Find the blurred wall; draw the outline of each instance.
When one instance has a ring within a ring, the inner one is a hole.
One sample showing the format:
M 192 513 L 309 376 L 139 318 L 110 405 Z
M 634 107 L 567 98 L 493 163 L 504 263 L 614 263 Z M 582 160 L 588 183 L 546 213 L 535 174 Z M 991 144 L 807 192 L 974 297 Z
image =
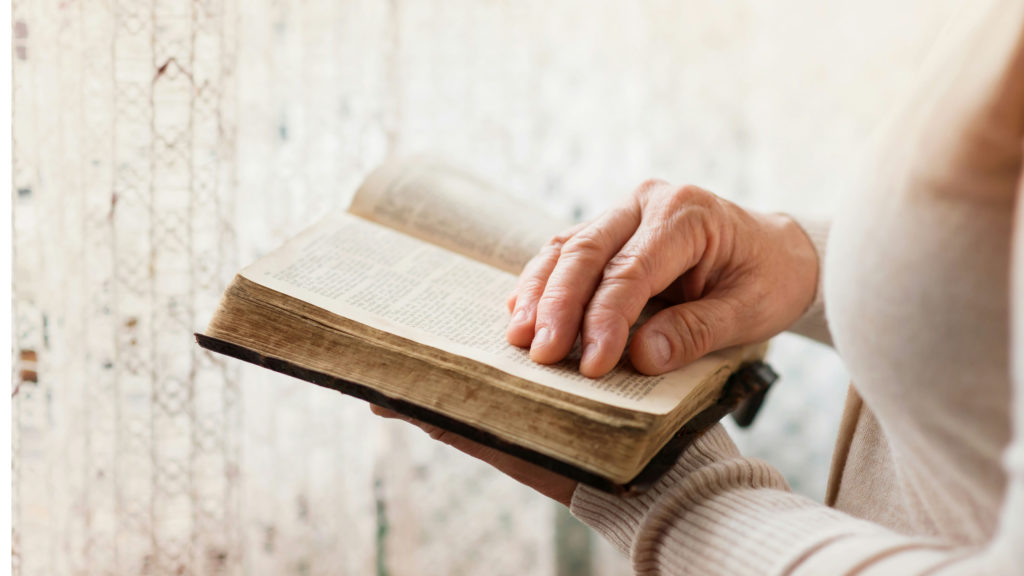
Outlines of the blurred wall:
M 751 207 L 827 216 L 839 194 L 856 188 L 860 150 L 914 74 L 954 2 L 914 0 L 831 3 L 791 0 L 777 2 L 454 0 L 216 0 L 109 3 L 18 0 L 13 3 L 15 330 L 13 514 L 15 573 L 548 574 L 625 573 L 629 565 L 550 503 L 404 426 L 371 418 L 363 404 L 196 351 L 190 332 L 203 328 L 224 285 L 237 269 L 346 201 L 368 170 L 388 155 L 426 151 L 447 157 L 554 212 L 579 219 L 592 217 L 649 176 L 697 184 Z M 780 466 L 796 490 L 820 498 L 846 383 L 841 364 L 830 350 L 784 335 L 773 348 L 772 363 L 783 377 L 752 432 L 736 433 L 741 447 Z

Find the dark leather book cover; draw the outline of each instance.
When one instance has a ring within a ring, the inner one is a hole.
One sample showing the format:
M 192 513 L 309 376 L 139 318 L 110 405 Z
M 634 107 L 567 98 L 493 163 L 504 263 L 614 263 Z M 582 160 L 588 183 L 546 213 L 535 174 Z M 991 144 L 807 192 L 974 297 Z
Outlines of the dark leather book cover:
M 753 362 L 744 365 L 729 378 L 718 401 L 687 422 L 666 444 L 635 478 L 624 484 L 619 484 L 597 474 L 507 441 L 487 432 L 423 407 L 398 399 L 385 396 L 370 387 L 302 367 L 293 363 L 266 355 L 224 340 L 198 333 L 194 336 L 201 347 L 325 387 L 370 402 L 455 433 L 515 456 L 601 490 L 614 493 L 639 493 L 645 491 L 672 466 L 683 451 L 705 431 L 738 407 L 737 419 L 742 424 L 752 421 L 751 406 L 755 412 L 768 388 L 778 377 L 765 362 Z

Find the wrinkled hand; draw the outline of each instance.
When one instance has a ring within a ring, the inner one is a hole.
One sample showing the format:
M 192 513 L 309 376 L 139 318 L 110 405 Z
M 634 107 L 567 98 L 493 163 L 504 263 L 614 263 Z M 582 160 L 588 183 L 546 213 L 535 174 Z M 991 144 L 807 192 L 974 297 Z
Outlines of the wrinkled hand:
M 812 243 L 794 221 L 784 215 L 752 213 L 695 186 L 675 186 L 654 179 L 641 185 L 623 205 L 551 239 L 526 266 L 507 304 L 512 315 L 506 337 L 513 346 L 529 347 L 532 360 L 546 365 L 564 359 L 580 335 L 583 351 L 579 372 L 593 378 L 609 373 L 624 353 L 630 329 L 651 297 L 660 295 L 675 305 L 658 312 L 636 331 L 629 349 L 630 361 L 639 372 L 654 375 L 676 369 L 710 352 L 730 346 L 761 341 L 781 332 L 797 320 L 814 298 L 819 264 Z

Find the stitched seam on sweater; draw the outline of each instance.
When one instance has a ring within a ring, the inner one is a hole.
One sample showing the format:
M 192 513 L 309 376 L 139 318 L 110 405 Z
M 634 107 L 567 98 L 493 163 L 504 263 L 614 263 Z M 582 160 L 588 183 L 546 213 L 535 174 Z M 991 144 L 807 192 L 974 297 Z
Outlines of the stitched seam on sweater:
M 853 438 L 860 419 L 860 414 L 863 407 L 863 401 L 852 383 L 848 386 L 846 406 L 844 410 L 834 449 L 826 495 L 825 504 L 831 507 L 835 506 L 841 484 Z
M 851 532 L 837 534 L 823 539 L 806 548 L 785 563 L 777 572 L 779 576 L 791 576 L 798 567 L 812 556 L 823 548 L 839 540 L 853 536 Z
M 980 552 L 980 550 L 976 548 L 964 550 L 960 553 L 952 553 L 946 558 L 923 572 L 920 576 L 928 576 L 946 568 L 953 564 L 960 562 Z
M 852 566 L 849 572 L 849 576 L 854 576 L 865 571 L 873 565 L 899 553 L 911 550 L 947 550 L 951 547 L 947 545 L 922 543 L 920 542 L 910 542 L 880 551 L 875 554 L 866 557 L 860 562 Z M 928 570 L 930 572 L 934 571 L 935 567 L 933 567 Z

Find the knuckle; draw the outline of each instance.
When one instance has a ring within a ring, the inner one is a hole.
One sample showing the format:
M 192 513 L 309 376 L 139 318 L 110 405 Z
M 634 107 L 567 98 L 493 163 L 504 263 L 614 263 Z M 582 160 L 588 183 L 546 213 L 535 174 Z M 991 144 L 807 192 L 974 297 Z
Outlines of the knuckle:
M 564 256 L 589 256 L 601 253 L 607 247 L 607 241 L 603 233 L 599 230 L 591 230 L 589 229 L 574 236 L 563 244 L 561 248 L 561 254 Z
M 651 276 L 649 259 L 645 253 L 623 250 L 611 258 L 605 268 L 604 277 L 605 281 L 633 281 L 646 282 Z
M 711 351 L 715 338 L 715 327 L 706 316 L 693 313 L 688 307 L 684 306 L 674 309 L 675 336 L 680 340 L 675 343 L 677 347 L 676 352 L 681 353 L 688 357 L 696 358 L 704 355 Z
M 544 288 L 546 282 L 545 279 L 534 276 L 522 279 L 522 283 L 518 289 L 518 295 L 522 296 L 526 296 L 537 293 Z
M 549 256 L 556 255 L 561 251 L 562 247 L 568 239 L 568 237 L 561 235 L 556 235 L 547 241 L 538 254 L 533 258 L 538 259 L 543 259 Z
M 547 242 L 546 247 L 550 248 L 554 248 L 556 253 L 560 251 L 562 246 L 572 238 L 579 232 L 589 226 L 589 224 L 584 222 L 576 224 L 561 232 L 555 235 Z
M 570 231 L 566 231 L 557 234 L 550 238 L 541 251 L 552 251 L 557 254 L 562 248 L 566 242 L 567 242 L 575 235 Z
M 706 198 L 712 194 L 701 187 L 691 184 L 685 184 L 677 187 L 674 191 L 675 194 L 679 196 L 690 198 L 696 201 L 699 201 Z
M 666 199 L 669 208 L 677 210 L 686 207 L 699 207 L 703 208 L 710 207 L 714 202 L 714 195 L 707 191 L 699 187 L 692 185 L 685 185 L 674 188 L 670 191 Z
M 554 235 L 549 241 L 548 245 L 560 247 L 572 237 L 568 232 L 564 232 Z
M 712 193 L 695 186 L 688 186 L 677 187 L 660 202 L 657 209 L 666 230 L 675 233 L 682 231 L 692 232 L 713 229 L 724 220 L 724 204 L 717 196 Z
M 642 201 L 647 198 L 653 193 L 658 190 L 663 189 L 668 186 L 667 182 L 663 180 L 655 178 L 647 178 L 634 189 L 632 196 Z
M 620 307 L 610 305 L 602 301 L 596 301 L 591 302 L 587 309 L 587 315 L 591 322 L 596 320 L 605 323 L 611 322 L 623 325 L 627 328 L 631 325 L 631 321 Z
M 573 299 L 572 297 L 573 291 L 570 287 L 549 284 L 540 297 L 538 301 L 538 309 L 544 309 L 548 310 L 555 309 L 563 309 L 571 303 Z
M 518 308 L 528 308 L 533 300 L 537 299 L 544 289 L 546 285 L 545 280 L 537 278 L 533 278 L 524 281 L 519 291 L 519 296 L 516 301 Z

